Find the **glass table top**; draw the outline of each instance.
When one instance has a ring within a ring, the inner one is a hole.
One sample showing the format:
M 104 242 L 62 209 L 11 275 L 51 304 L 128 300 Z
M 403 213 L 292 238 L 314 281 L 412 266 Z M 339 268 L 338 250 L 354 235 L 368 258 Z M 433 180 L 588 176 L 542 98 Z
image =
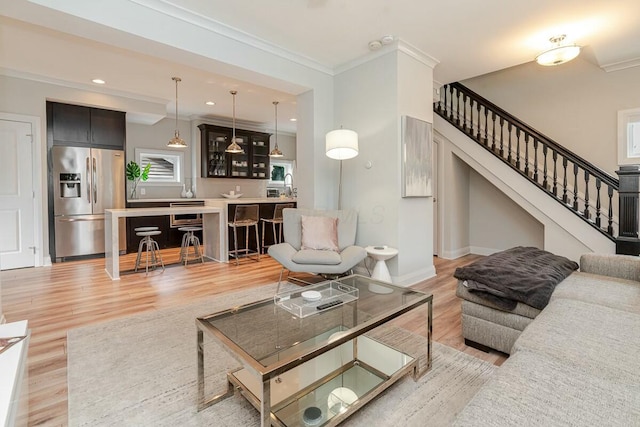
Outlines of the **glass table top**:
M 317 310 L 317 314 L 300 317 L 275 302 L 279 298 L 269 299 L 212 314 L 198 319 L 202 326 L 213 333 L 234 350 L 236 354 L 249 361 L 258 362 L 255 366 L 267 368 L 291 361 L 330 345 L 336 341 L 345 342 L 432 299 L 431 295 L 356 275 L 332 281 L 334 286 L 345 285 L 357 289 L 357 299 L 351 300 L 347 299 L 343 304 L 323 310 Z M 288 297 L 297 298 L 301 293 L 327 283 L 304 287 L 288 292 Z

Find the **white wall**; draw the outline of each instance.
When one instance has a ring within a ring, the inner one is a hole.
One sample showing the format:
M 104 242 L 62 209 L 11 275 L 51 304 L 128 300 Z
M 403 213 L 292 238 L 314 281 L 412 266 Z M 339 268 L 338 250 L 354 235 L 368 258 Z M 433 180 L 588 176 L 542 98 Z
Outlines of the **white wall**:
M 640 66 L 608 73 L 590 62 L 584 53 L 574 61 L 555 67 L 544 67 L 532 62 L 461 82 L 466 86 L 567 148 L 616 177 L 617 163 L 617 111 L 640 107 Z
M 359 154 L 356 158 L 343 161 L 342 208 L 358 209 L 359 217 L 357 243 L 362 246 L 384 244 L 399 248 L 399 255 L 387 262 L 394 283 L 407 285 L 434 275 L 433 260 L 433 215 L 431 198 L 402 199 L 400 190 L 401 116 L 408 115 L 427 121 L 432 121 L 431 95 L 432 91 L 432 68 L 399 50 L 395 50 L 342 72 L 335 77 L 335 128 L 342 127 L 355 130 L 359 135 Z M 337 206 L 337 186 L 333 203 Z M 372 168 L 365 167 L 368 161 Z M 333 161 L 337 168 L 339 162 Z
M 135 154 L 135 149 L 139 148 L 159 150 L 170 152 L 183 153 L 184 157 L 184 161 L 181 179 L 181 183 L 173 185 L 152 185 L 141 181 L 138 185 L 138 199 L 153 198 L 162 198 L 175 197 L 179 199 L 183 184 L 192 180 L 192 158 L 191 153 L 194 149 L 192 142 L 190 122 L 183 120 L 178 120 L 178 128 L 181 136 L 188 144 L 188 148 L 173 148 L 167 147 L 167 142 L 174 136 L 175 128 L 175 118 L 165 118 L 153 125 L 148 125 L 132 123 L 127 123 L 126 136 L 127 140 L 126 151 L 126 162 L 133 161 L 137 161 Z M 143 188 L 145 192 L 145 196 L 141 194 Z
M 544 249 L 544 229 L 543 225 L 478 173 L 470 168 L 469 175 L 469 208 L 468 212 L 469 226 L 469 244 L 471 253 L 487 255 L 517 246 L 531 246 Z

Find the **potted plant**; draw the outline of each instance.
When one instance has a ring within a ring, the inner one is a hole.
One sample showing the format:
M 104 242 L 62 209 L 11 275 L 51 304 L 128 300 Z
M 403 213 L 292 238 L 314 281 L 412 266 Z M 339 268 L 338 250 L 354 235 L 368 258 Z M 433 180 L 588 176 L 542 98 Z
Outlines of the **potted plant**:
M 149 172 L 151 167 L 150 163 L 146 165 L 144 169 L 141 169 L 139 165 L 134 161 L 130 161 L 126 166 L 125 171 L 127 180 L 132 181 L 131 191 L 130 195 L 130 199 L 134 199 L 137 198 L 136 190 L 138 184 L 140 180 L 147 181 Z

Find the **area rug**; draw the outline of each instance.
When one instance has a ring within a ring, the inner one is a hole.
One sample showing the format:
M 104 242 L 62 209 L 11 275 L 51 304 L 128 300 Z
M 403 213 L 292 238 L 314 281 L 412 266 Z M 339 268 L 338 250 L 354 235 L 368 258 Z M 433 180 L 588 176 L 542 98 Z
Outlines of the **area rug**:
M 196 412 L 196 317 L 271 296 L 275 290 L 275 284 L 213 297 L 185 306 L 144 313 L 96 325 L 70 330 L 68 334 L 68 394 L 70 426 L 205 426 L 235 427 L 259 425 L 259 414 L 242 396 L 236 395 L 200 412 Z M 344 422 L 344 426 L 443 426 L 450 425 L 461 410 L 495 370 L 493 365 L 438 343 L 433 342 L 433 368 L 416 383 L 410 376 L 402 379 Z M 224 390 L 226 372 L 238 366 L 237 362 L 213 340 L 205 340 L 207 394 Z M 375 332 L 381 336 L 397 337 L 410 347 L 424 346 L 424 338 L 398 328 Z

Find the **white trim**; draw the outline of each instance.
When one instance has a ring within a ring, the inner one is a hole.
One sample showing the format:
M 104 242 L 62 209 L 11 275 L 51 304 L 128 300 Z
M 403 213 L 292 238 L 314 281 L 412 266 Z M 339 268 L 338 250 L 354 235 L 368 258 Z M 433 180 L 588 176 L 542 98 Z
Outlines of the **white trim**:
M 620 165 L 631 165 L 640 163 L 640 157 L 628 157 L 628 137 L 627 128 L 629 123 L 633 121 L 635 123 L 640 121 L 640 108 L 633 108 L 635 109 L 619 110 L 617 113 L 617 119 L 618 163 Z
M 44 257 L 43 218 L 42 206 L 43 190 L 44 187 L 42 173 L 42 148 L 41 125 L 41 118 L 37 116 L 31 116 L 0 112 L 0 119 L 5 120 L 29 123 L 31 125 L 32 139 L 32 174 L 34 198 L 33 209 L 33 218 L 34 244 L 37 248 L 34 257 L 34 266 L 39 267 L 45 265 Z M 47 264 L 50 265 L 50 257 Z
M 282 58 L 300 64 L 309 68 L 333 76 L 333 71 L 331 68 L 308 57 L 283 48 L 265 40 L 257 37 L 248 33 L 202 15 L 163 0 L 128 0 L 144 7 L 215 33 Z
M 415 47 L 401 39 L 397 39 L 394 43 L 384 46 L 380 49 L 372 53 L 368 53 L 360 57 L 340 65 L 334 68 L 334 75 L 342 73 L 394 51 L 400 51 L 415 59 L 433 69 L 439 62 L 439 61 Z
M 400 276 L 392 276 L 392 283 L 397 286 L 404 287 L 409 287 L 413 285 L 436 276 L 435 266 L 432 265 L 423 269 L 411 272 L 411 273 Z
M 441 255 L 439 255 L 441 258 L 450 260 L 455 259 L 471 254 L 471 247 L 469 246 L 451 250 L 443 250 Z
M 614 63 L 606 64 L 599 66 L 606 72 L 613 72 L 640 66 L 640 58 L 634 58 L 628 60 L 616 62 Z
M 487 256 L 491 255 L 495 253 L 503 251 L 504 249 L 487 248 L 485 247 L 470 246 L 470 253 L 473 254 Z

